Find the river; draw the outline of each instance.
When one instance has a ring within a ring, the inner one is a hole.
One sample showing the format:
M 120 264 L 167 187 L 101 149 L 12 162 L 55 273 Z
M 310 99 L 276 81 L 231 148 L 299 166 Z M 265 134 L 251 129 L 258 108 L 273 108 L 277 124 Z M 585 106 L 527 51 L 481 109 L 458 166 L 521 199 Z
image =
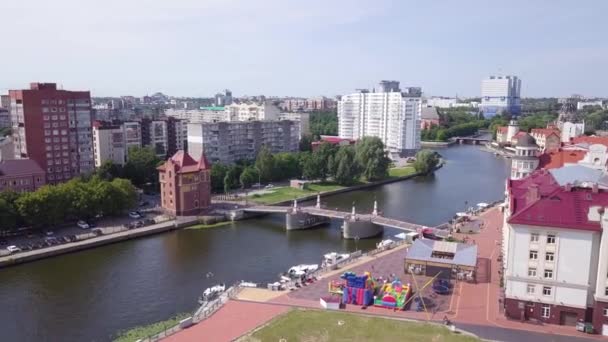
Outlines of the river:
M 3 341 L 108 341 L 120 330 L 166 319 L 177 313 L 192 311 L 196 306 L 196 300 L 204 289 L 218 282 L 232 283 L 238 280 L 265 282 L 276 281 L 278 273 L 298 263 L 319 263 L 322 254 L 332 251 L 348 251 L 373 248 L 380 238 L 355 241 L 340 239 L 339 221 L 322 228 L 288 232 L 284 231 L 284 216 L 272 215 L 263 218 L 238 222 L 224 227 L 204 230 L 180 230 L 39 261 L 0 270 L 0 329 Z M 371 189 L 338 195 L 324 199 L 324 204 L 350 211 L 353 201 L 359 212 L 370 212 L 375 198 L 385 216 L 427 225 L 435 225 L 445 222 L 457 212 L 465 209 L 465 200 L 470 206 L 480 202 L 491 202 L 503 198 L 505 180 L 508 170 L 508 162 L 474 146 L 464 145 L 440 150 L 447 164 L 433 176 L 416 178 Z M 391 237 L 400 231 L 386 228 L 383 236 Z

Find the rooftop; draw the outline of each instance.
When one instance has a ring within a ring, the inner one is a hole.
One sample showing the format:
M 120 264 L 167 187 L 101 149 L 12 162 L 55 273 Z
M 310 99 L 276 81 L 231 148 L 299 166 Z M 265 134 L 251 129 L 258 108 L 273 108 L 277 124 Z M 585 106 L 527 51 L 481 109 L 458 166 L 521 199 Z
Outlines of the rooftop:
M 580 150 L 560 150 L 547 151 L 539 156 L 539 168 L 544 169 L 551 169 L 563 167 L 567 164 L 573 164 L 577 163 L 584 158 L 587 152 Z
M 433 240 L 427 239 L 417 239 L 407 251 L 406 260 L 430 261 L 440 263 L 475 267 L 477 263 L 477 245 Z M 433 255 L 437 253 L 453 254 L 453 258 L 442 258 L 434 257 Z
M 571 139 L 571 143 L 574 144 L 579 144 L 586 143 L 590 145 L 595 144 L 601 144 L 608 147 L 608 137 L 592 136 L 581 136 Z
M 201 110 L 216 111 L 224 111 L 225 109 L 225 107 L 221 106 L 211 106 L 207 107 L 200 107 Z
M 434 107 L 423 107 L 421 111 L 421 117 L 422 119 L 431 120 L 439 120 L 440 118 L 436 108 Z
M 559 138 L 560 134 L 560 131 L 556 129 L 544 128 L 536 128 L 531 130 L 531 134 L 537 134 L 547 136 L 554 134 L 558 136 Z
M 162 165 L 157 168 L 160 171 L 164 171 L 166 163 L 174 163 L 175 167 L 177 173 L 185 173 L 196 172 L 202 170 L 207 170 L 211 168 L 211 165 L 203 154 L 201 158 L 197 163 L 187 152 L 181 150 L 177 152 Z
M 34 160 L 28 159 L 17 159 L 15 160 L 4 160 L 0 161 L 0 177 L 12 177 L 29 175 L 34 174 L 44 174 L 45 172 Z

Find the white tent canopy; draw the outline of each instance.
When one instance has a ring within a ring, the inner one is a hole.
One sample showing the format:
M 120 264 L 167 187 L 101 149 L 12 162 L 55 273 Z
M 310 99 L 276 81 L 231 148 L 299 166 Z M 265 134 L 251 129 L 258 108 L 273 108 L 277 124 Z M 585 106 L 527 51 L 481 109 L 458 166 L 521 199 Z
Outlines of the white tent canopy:
M 481 208 L 485 208 L 489 206 L 489 204 L 484 202 L 481 202 L 476 205 Z

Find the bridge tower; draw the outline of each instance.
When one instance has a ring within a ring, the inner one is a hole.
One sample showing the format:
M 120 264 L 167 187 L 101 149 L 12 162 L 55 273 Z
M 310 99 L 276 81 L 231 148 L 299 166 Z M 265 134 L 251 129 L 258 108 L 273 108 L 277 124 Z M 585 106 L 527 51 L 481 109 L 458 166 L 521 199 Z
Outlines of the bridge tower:
M 372 214 L 372 215 L 377 216 L 378 214 L 377 202 L 375 199 L 374 204 L 374 208 Z
M 321 201 L 320 194 L 318 194 L 317 197 L 316 207 L 317 209 L 321 209 Z

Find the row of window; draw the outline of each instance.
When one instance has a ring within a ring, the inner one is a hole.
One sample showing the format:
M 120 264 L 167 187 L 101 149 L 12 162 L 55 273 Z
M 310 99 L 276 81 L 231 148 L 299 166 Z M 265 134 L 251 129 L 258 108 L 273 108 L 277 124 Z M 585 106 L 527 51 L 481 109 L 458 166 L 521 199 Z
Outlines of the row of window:
M 542 295 L 545 296 L 551 296 L 552 294 L 552 290 L 553 288 L 549 286 L 543 286 L 542 289 Z M 536 291 L 536 285 L 534 284 L 528 284 L 527 287 L 527 294 L 530 295 L 534 295 Z
M 50 115 L 52 116 L 47 115 L 43 115 L 43 120 L 46 121 L 53 120 L 51 121 L 62 120 L 66 120 L 66 115 Z
M 556 235 L 550 234 L 546 236 L 546 243 L 549 244 L 555 244 L 556 242 Z M 537 233 L 532 233 L 530 236 L 530 242 L 534 243 L 538 243 L 539 241 L 539 234 Z
M 64 129 L 60 130 L 57 129 L 53 130 L 44 130 L 44 135 L 47 136 L 53 135 L 57 135 L 61 134 L 62 135 L 67 135 L 67 129 Z
M 545 261 L 550 261 L 550 262 L 554 261 L 555 255 L 555 253 L 551 252 L 546 252 L 545 255 Z M 538 251 L 532 250 L 529 252 L 529 256 L 530 260 L 537 260 L 538 258 Z
M 544 278 L 548 279 L 552 279 L 553 277 L 553 270 L 551 269 L 545 269 L 544 272 Z M 536 277 L 537 275 L 537 269 L 532 267 L 528 268 L 528 276 L 531 277 Z
M 56 107 L 43 107 L 42 110 L 43 113 L 48 113 L 49 111 L 53 113 L 58 112 L 64 112 L 67 110 L 63 107 L 58 108 Z
M 45 143 L 49 144 L 49 143 L 53 142 L 55 143 L 64 142 L 64 143 L 68 142 L 68 137 L 58 137 L 52 138 L 48 137 L 46 138 L 45 139 Z

